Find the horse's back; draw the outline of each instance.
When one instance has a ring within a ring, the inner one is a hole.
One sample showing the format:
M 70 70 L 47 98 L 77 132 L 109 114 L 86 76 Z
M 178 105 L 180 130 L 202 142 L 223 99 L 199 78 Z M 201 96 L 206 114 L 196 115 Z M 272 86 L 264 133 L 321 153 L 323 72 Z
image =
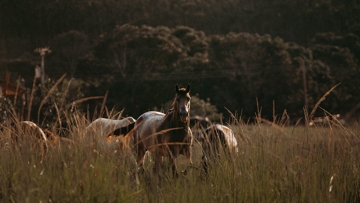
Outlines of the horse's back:
M 146 112 L 139 116 L 139 118 L 138 118 L 136 123 L 139 124 L 141 122 L 157 122 L 161 120 L 165 115 L 164 113 L 156 111 L 149 111 L 147 112 Z
M 136 122 L 136 125 L 140 125 L 151 124 L 156 123 L 161 121 L 165 115 L 166 114 L 156 111 L 148 111 L 139 116 L 139 117 Z
M 215 124 L 207 129 L 206 132 L 207 134 L 212 133 L 211 137 L 212 136 L 216 135 L 217 136 L 221 136 L 220 139 L 220 140 L 224 139 L 225 143 L 230 150 L 232 150 L 237 153 L 238 151 L 238 144 L 233 131 L 228 127 L 224 125 L 219 124 Z
M 135 124 L 135 129 L 137 133 L 138 138 L 141 139 L 150 135 L 156 133 L 158 127 L 160 122 L 164 118 L 165 114 L 160 112 L 154 111 L 150 111 L 140 115 Z
M 238 144 L 233 131 L 228 127 L 220 124 L 216 124 L 216 128 L 217 128 L 223 131 L 225 135 L 225 138 L 229 146 L 231 146 L 236 149 Z
M 95 120 L 86 127 L 86 134 L 89 136 L 96 136 L 100 137 L 105 138 L 110 134 L 117 129 L 122 128 L 124 128 L 132 124 L 136 121 L 133 117 L 127 117 L 120 120 L 111 119 L 103 118 L 99 118 Z

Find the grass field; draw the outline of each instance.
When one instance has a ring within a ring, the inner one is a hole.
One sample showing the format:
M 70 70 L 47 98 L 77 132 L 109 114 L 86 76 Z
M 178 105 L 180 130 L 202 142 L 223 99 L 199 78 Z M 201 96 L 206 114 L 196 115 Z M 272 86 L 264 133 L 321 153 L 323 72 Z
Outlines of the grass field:
M 247 124 L 240 122 L 234 122 L 232 126 L 239 143 L 239 154 L 234 159 L 222 154 L 219 159 L 211 159 L 212 167 L 208 175 L 203 173 L 200 166 L 196 165 L 200 169 L 191 169 L 187 175 L 173 178 L 170 172 L 164 170 L 161 180 L 153 176 L 148 169 L 141 177 L 139 186 L 134 182 L 132 173 L 134 166 L 133 160 L 127 151 L 103 149 L 98 142 L 89 141 L 85 134 L 85 128 L 88 123 L 86 119 L 77 114 L 73 119 L 72 125 L 66 131 L 68 136 L 49 145 L 45 159 L 41 162 L 41 155 L 39 145 L 34 144 L 31 133 L 14 143 L 9 128 L 5 126 L 4 130 L 0 132 L 0 202 L 173 202 L 328 202 L 360 202 L 360 127 L 356 125 L 345 127 L 334 125 L 323 127 L 313 127 L 295 126 L 281 127 L 277 125 L 253 124 Z M 199 165 L 199 148 L 194 147 L 195 161 Z

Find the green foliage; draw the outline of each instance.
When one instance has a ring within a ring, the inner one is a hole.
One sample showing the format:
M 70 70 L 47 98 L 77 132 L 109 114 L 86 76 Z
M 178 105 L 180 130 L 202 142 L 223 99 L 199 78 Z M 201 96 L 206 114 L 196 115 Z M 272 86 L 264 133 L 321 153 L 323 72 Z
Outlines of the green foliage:
M 179 39 L 184 47 L 186 56 L 181 64 L 182 69 L 194 71 L 198 71 L 201 67 L 205 65 L 209 62 L 208 55 L 208 46 L 207 37 L 204 32 L 200 31 L 196 31 L 195 29 L 188 27 L 182 26 L 178 26 L 172 30 L 172 35 Z
M 314 59 L 320 60 L 324 63 L 329 67 L 329 74 L 334 82 L 332 83 L 341 83 L 341 88 L 335 91 L 336 99 L 339 100 L 343 100 L 347 105 L 352 107 L 356 106 L 359 101 L 360 97 L 356 96 L 359 94 L 349 93 L 350 92 L 358 92 L 360 87 L 360 82 L 354 78 L 360 77 L 360 61 L 358 60 L 360 47 L 360 39 L 358 35 L 351 33 L 344 35 L 338 35 L 331 33 L 317 33 L 313 39 L 313 46 L 310 47 L 312 51 Z M 343 104 L 336 104 L 342 109 L 344 108 Z M 315 80 L 319 81 L 320 84 L 320 80 Z
M 121 75 L 123 80 L 140 80 L 138 79 L 152 80 L 160 74 L 175 72 L 180 72 L 186 70 L 194 70 L 197 66 L 207 62 L 207 48 L 206 37 L 204 33 L 195 30 L 187 27 L 179 27 L 172 29 L 162 26 L 155 27 L 145 26 L 136 26 L 125 24 L 115 28 L 111 34 L 103 36 L 96 49 L 96 55 L 102 59 L 108 61 L 113 69 Z M 105 48 L 106 52 L 103 51 Z
M 219 111 L 218 110 L 214 104 L 213 106 L 210 102 L 210 98 L 207 98 L 206 101 L 202 99 L 201 99 L 197 96 L 192 96 L 191 103 L 191 113 L 192 115 L 196 115 L 204 117 L 208 117 L 211 121 L 220 121 L 222 118 L 222 114 L 217 112 Z
M 53 60 L 53 65 L 55 61 L 55 63 L 63 68 L 64 67 L 69 66 L 65 70 L 73 77 L 76 73 L 78 62 L 86 57 L 88 57 L 90 53 L 90 44 L 88 40 L 88 36 L 85 34 L 75 30 L 73 30 L 68 32 L 60 34 L 54 37 L 51 43 L 51 47 L 54 55 Z

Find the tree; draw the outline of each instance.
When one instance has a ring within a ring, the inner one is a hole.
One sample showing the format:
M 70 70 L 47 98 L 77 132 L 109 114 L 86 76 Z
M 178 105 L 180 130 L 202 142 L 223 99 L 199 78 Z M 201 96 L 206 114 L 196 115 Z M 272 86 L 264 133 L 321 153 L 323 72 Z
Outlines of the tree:
M 91 47 L 88 41 L 88 36 L 81 32 L 74 30 L 68 32 L 57 35 L 52 41 L 51 46 L 55 56 L 53 59 L 55 60 L 59 67 L 66 66 L 69 68 L 65 68 L 65 72 L 69 73 L 72 78 L 76 73 L 78 62 L 83 59 L 89 56 L 92 52 Z
M 314 36 L 312 43 L 314 44 L 309 48 L 313 51 L 314 59 L 320 60 L 328 66 L 330 70 L 330 74 L 333 78 L 334 81 L 332 85 L 339 83 L 342 84 L 334 90 L 334 102 L 328 103 L 328 108 L 335 109 L 341 113 L 347 112 L 360 101 L 360 97 L 358 93 L 360 90 L 360 84 L 357 78 L 360 78 L 360 62 L 358 57 L 360 56 L 360 39 L 358 35 L 353 33 L 349 33 L 345 35 L 337 35 L 334 33 L 319 33 Z
M 110 61 L 109 65 L 115 69 L 123 80 L 135 80 L 140 79 L 153 80 L 164 79 L 162 76 L 166 74 L 166 77 L 173 78 L 182 73 L 188 71 L 192 71 L 201 70 L 208 62 L 208 47 L 206 34 L 188 27 L 180 26 L 173 29 L 161 26 L 157 27 L 143 26 L 138 27 L 133 25 L 125 24 L 126 25 L 116 26 L 112 33 L 104 36 L 101 40 L 96 49 L 95 55 L 103 60 Z

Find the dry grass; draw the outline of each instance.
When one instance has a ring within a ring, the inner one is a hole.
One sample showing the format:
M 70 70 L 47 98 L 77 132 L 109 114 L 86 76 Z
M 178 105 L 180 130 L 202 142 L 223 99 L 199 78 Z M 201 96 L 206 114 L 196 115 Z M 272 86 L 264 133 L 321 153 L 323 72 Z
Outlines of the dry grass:
M 336 85 L 331 88 L 320 98 L 313 108 L 308 117 L 307 121 L 311 121 L 312 120 L 315 113 L 317 109 L 321 103 L 323 101 L 327 98 L 325 97 L 328 96 L 336 87 L 340 85 L 340 83 Z M 309 125 L 309 122 L 306 122 L 306 125 Z
M 59 124 L 64 117 L 69 126 L 65 129 L 47 129 L 48 141 L 45 159 L 43 160 L 44 151 L 34 132 L 23 132 L 15 128 L 20 119 L 14 118 L 13 125 L 0 126 L 0 177 L 0 202 L 360 202 L 360 137 L 358 125 L 345 127 L 335 121 L 329 122 L 327 127 L 314 127 L 310 128 L 307 124 L 312 118 L 319 105 L 336 85 L 322 96 L 309 115 L 305 109 L 305 126 L 300 126 L 298 121 L 295 126 L 287 126 L 289 117 L 285 111 L 278 120 L 274 111 L 273 122 L 261 118 L 261 107 L 255 117 L 256 124 L 245 122 L 237 115 L 232 113 L 228 123 L 234 131 L 239 144 L 239 153 L 234 157 L 224 153 L 215 158 L 210 158 L 211 169 L 207 175 L 203 172 L 200 164 L 202 151 L 199 144 L 194 145 L 193 152 L 195 167 L 185 176 L 174 178 L 168 169 L 170 163 L 165 158 L 161 179 L 152 174 L 150 157 L 145 160 L 145 172 L 140 178 L 139 186 L 134 179 L 135 164 L 133 155 L 129 149 L 121 150 L 121 143 L 113 142 L 111 147 L 103 147 L 104 140 L 92 139 L 84 131 L 89 122 L 89 117 L 75 111 L 70 114 L 63 113 L 64 100 L 59 108 L 55 105 Z M 107 96 L 107 92 L 105 96 L 80 99 L 69 105 L 103 97 L 103 104 L 98 115 L 106 115 L 115 119 L 121 118 L 121 113 L 110 111 L 104 106 Z M 61 77 L 41 102 L 38 112 L 49 96 L 63 79 Z M 177 162 L 180 171 L 189 164 L 181 156 Z M 63 132 L 64 137 L 55 136 L 59 131 Z
M 124 152 L 106 149 L 96 140 L 89 139 L 85 134 L 85 128 L 89 121 L 80 114 L 66 115 L 71 123 L 67 130 L 67 138 L 61 138 L 49 145 L 45 160 L 40 164 L 41 152 L 38 147 L 34 147 L 31 134 L 26 135 L 25 139 L 21 139 L 16 142 L 10 137 L 16 134 L 8 125 L 0 133 L 0 202 L 360 202 L 360 151 L 359 126 L 352 126 L 348 128 L 337 125 L 331 125 L 327 127 L 286 126 L 273 122 L 269 125 L 261 123 L 251 124 L 245 123 L 235 115 L 232 116 L 231 126 L 237 137 L 240 147 L 238 155 L 234 160 L 223 153 L 219 159 L 215 158 L 211 159 L 212 168 L 207 175 L 202 172 L 200 167 L 194 168 L 185 177 L 173 178 L 171 173 L 164 169 L 161 181 L 152 176 L 149 168 L 140 179 L 140 185 L 136 185 L 133 178 L 134 164 L 133 158 L 128 151 Z M 166 170 L 169 163 L 165 161 L 163 165 Z M 197 147 L 197 154 L 202 151 Z

